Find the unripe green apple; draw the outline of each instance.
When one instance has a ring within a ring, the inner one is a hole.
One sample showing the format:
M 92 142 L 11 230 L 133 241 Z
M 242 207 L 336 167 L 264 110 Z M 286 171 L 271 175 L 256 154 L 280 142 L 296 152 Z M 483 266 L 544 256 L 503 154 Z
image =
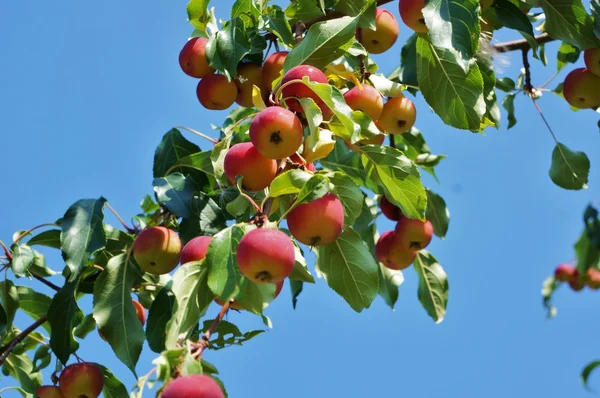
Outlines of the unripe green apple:
M 418 33 L 424 33 L 428 32 L 428 31 L 422 11 L 425 5 L 425 0 L 399 0 L 399 11 L 401 18 L 406 25 L 413 30 Z
M 201 375 L 196 374 L 179 377 L 169 382 L 164 389 L 160 398 L 224 398 L 224 394 L 218 383 L 212 378 L 206 375 Z
M 230 305 L 231 310 L 232 309 L 239 310 L 243 310 L 245 309 L 241 303 L 234 299 Z M 282 281 L 276 284 L 276 289 L 274 295 L 273 300 L 278 297 L 283 287 L 284 283 L 285 280 L 282 280 Z M 224 302 L 218 298 L 215 298 L 214 302 L 220 305 L 224 305 Z
M 206 257 L 206 254 L 212 238 L 211 236 L 201 236 L 191 239 L 183 248 L 181 254 L 181 260 L 180 262 L 182 265 L 193 261 L 200 261 Z
M 238 94 L 238 90 L 234 81 L 228 81 L 226 76 L 219 74 L 212 74 L 205 77 L 198 83 L 197 90 L 197 97 L 203 107 L 210 110 L 224 110 L 230 107 L 236 100 Z
M 265 59 L 262 72 L 263 78 L 263 85 L 267 91 L 272 91 L 273 87 L 272 86 L 274 81 L 279 77 L 283 67 L 285 59 L 289 53 L 288 51 L 280 51 L 271 54 Z
M 293 237 L 300 242 L 309 246 L 317 246 L 326 245 L 334 242 L 338 238 L 342 231 L 344 223 L 344 210 L 341 201 L 333 193 L 328 193 L 322 197 L 313 201 L 301 204 L 288 213 L 287 218 L 288 227 Z
M 236 256 L 237 263 L 240 270 L 247 278 L 256 283 L 262 284 L 267 283 L 279 283 L 289 276 L 293 269 L 295 262 L 295 251 L 294 246 L 290 238 L 283 232 L 277 229 L 263 228 L 257 228 L 244 235 L 240 241 L 237 249 Z
M 161 226 L 157 226 L 143 230 L 136 238 L 133 245 L 133 255 L 137 263 L 143 271 L 156 275 L 166 274 L 172 271 L 179 263 L 182 246 L 179 236 L 175 231 Z
M 245 189 L 249 191 L 260 191 L 268 187 L 275 177 L 277 172 L 277 164 L 276 160 L 262 156 L 257 150 L 251 142 L 241 143 L 232 146 L 228 151 L 224 160 L 224 171 L 230 184 L 236 185 L 236 176 L 240 175 L 243 177 L 242 184 Z
M 395 17 L 388 11 L 382 8 L 377 8 L 375 19 L 376 29 L 361 29 L 360 34 L 361 38 L 360 42 L 367 51 L 372 54 L 379 54 L 383 53 L 391 48 L 397 40 L 399 32 L 399 27 Z
M 238 68 L 237 75 L 234 80 L 238 90 L 238 94 L 235 102 L 244 107 L 254 107 L 252 99 L 253 93 L 253 85 L 257 86 L 261 91 L 261 94 L 264 98 L 267 91 L 263 85 L 263 73 L 261 65 L 251 63 L 240 64 Z
M 587 70 L 591 73 L 597 76 L 600 76 L 600 48 L 592 48 L 584 51 L 584 59 Z
M 288 157 L 295 153 L 301 147 L 304 137 L 302 124 L 299 118 L 292 112 L 282 107 L 276 106 L 263 109 L 255 116 L 250 125 L 249 130 L 250 139 L 257 151 L 262 155 L 271 159 L 283 159 Z
M 388 231 L 381 235 L 375 247 L 375 254 L 378 261 L 379 261 L 385 266 L 390 269 L 397 270 L 401 270 L 405 269 L 411 265 L 416 257 L 417 252 L 408 250 L 404 250 L 395 232 L 393 231 Z
M 379 119 L 382 113 L 384 105 L 381 94 L 372 86 L 363 83 L 362 87 L 356 86 L 344 93 L 344 98 L 348 106 L 352 109 L 361 111 L 368 115 L 374 122 Z
M 59 379 L 59 386 L 64 398 L 96 398 L 100 396 L 104 386 L 104 376 L 101 369 L 95 364 L 87 362 L 83 362 L 67 366 L 61 373 Z
M 382 195 L 379 202 L 379 206 L 384 216 L 393 221 L 398 221 L 403 215 L 401 209 L 390 202 L 385 195 Z
M 568 282 L 575 278 L 576 273 L 576 269 L 568 264 L 561 264 L 556 267 L 556 268 L 554 272 L 555 279 L 562 282 Z
M 332 111 L 329 109 L 315 92 L 302 82 L 297 82 L 285 86 L 282 90 L 283 97 L 288 108 L 293 111 L 302 113 L 303 109 L 300 103 L 296 98 L 312 98 L 320 108 L 325 120 L 329 119 L 332 115 Z M 328 84 L 328 80 L 325 74 L 319 69 L 310 65 L 299 65 L 290 69 L 282 78 L 282 85 L 294 80 L 301 80 L 304 76 L 308 77 L 309 81 L 319 83 Z
M 35 390 L 35 397 L 38 398 L 64 398 L 64 396 L 61 391 L 59 387 L 55 386 L 42 386 Z
M 183 47 L 179 55 L 179 63 L 182 70 L 188 75 L 197 78 L 203 78 L 215 72 L 214 68 L 210 67 L 206 58 L 206 45 L 208 41 L 206 38 L 194 37 L 187 41 Z
M 378 121 L 379 127 L 389 134 L 401 134 L 410 131 L 416 120 L 416 109 L 412 101 L 404 96 L 392 98 L 385 103 L 381 116 Z
M 411 219 L 403 216 L 398 222 L 396 226 L 395 231 L 398 240 L 402 248 L 406 251 L 418 251 L 427 247 L 432 240 L 433 232 L 433 227 L 429 219 L 424 222 L 417 219 Z
M 585 68 L 579 68 L 571 71 L 566 77 L 563 84 L 563 95 L 567 102 L 574 107 L 581 109 L 590 108 L 594 108 L 600 105 L 600 77 L 593 74 Z

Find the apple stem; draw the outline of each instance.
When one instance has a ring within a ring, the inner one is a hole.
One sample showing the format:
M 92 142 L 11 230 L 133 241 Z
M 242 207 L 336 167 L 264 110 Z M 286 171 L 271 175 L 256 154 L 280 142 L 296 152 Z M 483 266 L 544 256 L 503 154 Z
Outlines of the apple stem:
M 45 227 L 56 226 L 56 224 L 52 223 L 45 223 L 36 226 L 24 232 L 16 238 L 14 244 L 18 244 L 20 240 L 24 237 L 28 235 L 35 230 L 40 228 Z
M 361 79 L 361 83 L 364 84 L 367 78 L 367 70 L 365 62 L 365 58 L 363 54 L 362 54 L 360 55 L 359 56 L 359 60 Z M 362 29 L 358 28 L 357 27 L 356 32 L 357 39 L 361 44 L 363 38 Z
M 33 278 L 36 279 L 52 289 L 56 291 L 59 291 L 61 288 L 53 283 L 49 281 L 43 277 L 29 270 L 30 271 L 28 271 Z
M 252 197 L 251 197 L 247 194 L 241 191 L 240 190 L 240 195 L 246 199 L 247 199 L 249 203 L 253 206 L 255 210 L 259 213 L 261 212 L 261 208 Z
M 188 127 L 184 126 L 177 126 L 174 128 L 178 129 L 182 129 L 186 130 L 203 138 L 211 142 L 216 145 L 219 141 L 213 138 L 198 131 Z
M 7 259 L 11 262 L 13 257 L 12 256 L 12 255 L 5 244 L 0 240 L 0 245 L 3 249 Z
M 7 358 L 17 345 L 21 342 L 31 333 L 40 326 L 45 323 L 48 319 L 47 315 L 44 315 L 27 328 L 20 333 L 7 344 L 0 349 L 1 356 L 0 357 L 0 366 L 2 366 Z
M 130 228 L 124 220 L 114 208 L 107 202 L 105 203 L 106 207 L 112 212 L 122 225 L 127 231 L 128 233 L 132 234 L 136 232 L 136 230 L 132 228 Z

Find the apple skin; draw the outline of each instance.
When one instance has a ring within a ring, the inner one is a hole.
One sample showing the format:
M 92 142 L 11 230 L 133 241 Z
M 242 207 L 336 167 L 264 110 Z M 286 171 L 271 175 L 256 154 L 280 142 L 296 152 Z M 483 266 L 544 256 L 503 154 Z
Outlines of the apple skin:
M 212 238 L 211 236 L 199 236 L 190 240 L 183 248 L 181 252 L 181 259 L 180 263 L 183 264 L 194 261 L 200 261 L 206 257 L 206 254 Z
M 198 84 L 196 92 L 198 99 L 203 107 L 209 110 L 224 110 L 229 108 L 236 101 L 238 94 L 238 90 L 234 81 L 228 81 L 226 76 L 219 74 L 212 74 L 203 78 Z
M 35 396 L 38 398 L 64 398 L 64 396 L 61 391 L 59 387 L 55 386 L 42 386 L 35 390 Z
M 593 74 L 584 68 L 578 68 L 571 71 L 566 77 L 563 84 L 563 94 L 566 101 L 572 106 L 581 109 L 594 108 L 600 105 L 600 77 Z
M 326 245 L 334 242 L 338 238 L 342 231 L 344 223 L 344 210 L 341 202 L 333 193 L 328 193 L 322 197 L 311 202 L 301 204 L 288 213 L 287 218 L 288 227 L 293 237 L 300 242 L 309 246 L 317 246 Z
M 254 282 L 259 284 L 270 283 L 279 283 L 289 276 L 294 267 L 295 261 L 295 251 L 294 246 L 290 238 L 283 232 L 277 229 L 263 228 L 257 228 L 244 235 L 239 244 L 237 249 L 236 256 L 237 263 L 240 270 L 247 278 Z
M 561 264 L 556 267 L 556 268 L 554 272 L 555 279 L 562 282 L 568 282 L 572 280 L 576 275 L 576 269 L 568 264 Z
M 381 54 L 390 49 L 394 45 L 397 40 L 399 32 L 399 27 L 396 18 L 388 11 L 381 8 L 377 8 L 375 18 L 376 30 L 368 29 L 361 29 L 360 34 L 362 36 L 360 41 L 364 48 L 371 54 Z
M 427 247 L 431 242 L 433 235 L 433 227 L 429 219 L 424 222 L 417 219 L 411 219 L 403 216 L 398 222 L 395 229 L 398 241 L 403 250 L 408 251 L 418 251 Z
M 217 382 L 209 376 L 195 374 L 176 378 L 169 382 L 164 389 L 161 395 L 161 398 L 224 398 L 224 394 L 221 388 Z
M 428 32 L 428 31 L 422 11 L 425 5 L 425 0 L 399 0 L 399 12 L 404 24 L 418 33 L 424 33 Z
M 379 206 L 381 210 L 385 217 L 393 221 L 399 221 L 403 216 L 401 209 L 390 202 L 385 195 L 382 195 L 379 202 Z
M 284 283 L 285 280 L 282 280 L 282 281 L 276 284 L 276 289 L 275 291 L 273 300 L 277 298 L 281 291 L 283 287 Z M 234 299 L 230 306 L 231 309 L 239 310 L 243 310 L 246 309 L 242 306 L 243 305 Z M 224 302 L 218 298 L 215 298 L 214 302 L 223 307 L 224 303 Z
M 263 73 L 261 65 L 251 63 L 240 64 L 238 68 L 237 75 L 234 81 L 238 90 L 238 94 L 235 101 L 238 104 L 244 107 L 253 107 L 252 95 L 253 93 L 253 86 L 256 85 L 261 90 L 261 94 L 264 98 L 268 91 L 264 88 L 262 79 Z
M 274 81 L 278 78 L 283 68 L 284 63 L 285 59 L 289 53 L 288 51 L 280 51 L 271 54 L 266 58 L 264 62 L 262 71 L 263 85 L 267 91 L 272 91 L 272 85 Z
M 385 104 L 381 115 L 378 121 L 378 126 L 386 132 L 390 134 L 401 134 L 410 131 L 414 125 L 416 120 L 416 109 L 413 102 L 407 98 L 402 96 L 389 99 Z
M 586 285 L 585 281 L 581 280 L 578 276 L 572 280 L 568 282 L 572 290 L 577 292 L 583 290 Z
M 292 112 L 280 106 L 274 106 L 263 109 L 255 116 L 250 125 L 249 130 L 250 139 L 257 151 L 262 155 L 271 159 L 283 159 L 295 154 L 302 144 L 304 137 L 303 127 L 299 118 Z
M 378 120 L 382 114 L 384 105 L 381 94 L 372 86 L 363 83 L 362 90 L 357 85 L 344 94 L 345 101 L 350 108 L 354 110 L 359 110 L 365 113 L 374 121 Z
M 104 386 L 104 376 L 101 369 L 95 364 L 87 362 L 83 362 L 70 365 L 64 368 L 59 377 L 59 386 L 64 398 L 79 398 L 83 397 L 90 398 L 97 398 L 101 393 Z
M 299 101 L 291 97 L 304 98 L 308 97 L 313 99 L 320 108 L 325 120 L 329 119 L 332 115 L 332 111 L 327 107 L 314 91 L 303 83 L 300 82 L 296 83 L 291 83 L 282 89 L 283 98 L 286 98 L 285 102 L 289 109 L 295 112 L 303 113 L 303 109 Z M 281 84 L 283 85 L 293 80 L 301 80 L 305 76 L 309 77 L 309 81 L 319 83 L 328 84 L 328 80 L 324 73 L 319 69 L 310 65 L 299 65 L 292 68 L 283 76 Z
M 375 255 L 378 261 L 388 268 L 394 270 L 402 270 L 408 268 L 413 263 L 417 253 L 412 251 L 403 250 L 394 231 L 388 231 L 381 235 L 376 244 L 375 249 Z
M 209 41 L 205 38 L 195 37 L 187 41 L 180 52 L 179 57 L 179 64 L 184 73 L 192 77 L 199 78 L 203 78 L 215 72 L 214 68 L 210 67 L 206 58 L 206 45 Z
M 236 183 L 236 175 L 243 175 L 242 185 L 246 190 L 255 192 L 260 191 L 268 187 L 275 177 L 277 172 L 277 161 L 264 157 L 257 150 L 251 142 L 237 144 L 231 147 L 227 153 L 224 160 L 224 170 L 229 182 L 234 186 Z
M 587 70 L 591 73 L 597 76 L 600 76 L 600 48 L 592 48 L 584 51 L 584 59 Z
M 161 226 L 157 226 L 143 230 L 136 238 L 133 245 L 133 255 L 137 263 L 143 271 L 156 275 L 160 275 L 169 273 L 179 264 L 182 245 L 178 234 L 174 231 Z
M 316 165 L 315 167 L 314 163 L 310 163 L 306 165 L 307 170 L 308 170 L 314 173 L 317 172 Z
M 586 284 L 589 288 L 593 290 L 597 290 L 600 289 L 600 271 L 597 270 L 593 268 L 589 268 L 586 275 L 585 280 Z

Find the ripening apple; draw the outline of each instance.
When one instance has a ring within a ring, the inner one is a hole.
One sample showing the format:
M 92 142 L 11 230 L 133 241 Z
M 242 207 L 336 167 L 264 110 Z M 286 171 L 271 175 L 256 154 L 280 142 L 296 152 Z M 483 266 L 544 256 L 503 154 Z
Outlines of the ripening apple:
M 379 202 L 379 206 L 384 216 L 393 221 L 398 221 L 403 215 L 401 209 L 395 205 L 390 202 L 385 195 L 382 195 Z
M 282 90 L 283 97 L 288 108 L 296 112 L 304 112 L 300 102 L 295 98 L 304 98 L 308 97 L 313 99 L 320 108 L 325 120 L 329 119 L 332 115 L 332 111 L 324 103 L 314 91 L 302 82 L 297 82 L 286 85 Z M 304 76 L 308 77 L 309 81 L 319 83 L 328 84 L 328 80 L 325 74 L 319 69 L 310 65 L 299 65 L 290 69 L 283 77 L 281 84 L 283 85 L 294 80 L 301 80 Z
M 143 271 L 156 275 L 166 274 L 172 271 L 179 263 L 182 246 L 179 236 L 175 231 L 161 226 L 156 226 L 143 230 L 136 238 L 133 245 L 133 255 L 137 263 Z
M 261 91 L 261 95 L 264 97 L 267 92 L 263 85 L 263 77 L 262 68 L 260 65 L 253 63 L 245 63 L 238 66 L 237 75 L 234 81 L 237 87 L 238 93 L 235 102 L 244 107 L 254 107 L 252 99 L 253 93 L 253 86 L 257 86 Z
M 581 109 L 590 108 L 594 108 L 600 105 L 600 77 L 593 74 L 588 70 L 584 68 L 579 68 L 571 71 L 566 77 L 563 84 L 563 95 L 567 102 L 574 107 Z
M 383 110 L 378 122 L 379 127 L 389 134 L 401 134 L 410 131 L 416 120 L 416 109 L 413 102 L 409 99 L 403 96 L 388 99 L 383 108 Z
M 556 267 L 554 274 L 556 280 L 563 282 L 568 282 L 572 280 L 576 274 L 576 269 L 568 264 L 561 264 Z
M 581 279 L 577 276 L 569 282 L 569 285 L 573 291 L 579 291 L 583 290 L 586 285 L 585 281 Z
M 385 266 L 390 269 L 397 270 L 403 270 L 410 266 L 416 258 L 417 252 L 409 250 L 404 250 L 398 239 L 397 234 L 393 231 L 388 231 L 381 235 L 375 247 L 375 255 L 378 261 L 379 261 Z
M 589 268 L 586 275 L 585 279 L 586 285 L 590 288 L 594 290 L 596 290 L 600 289 L 600 271 L 597 270 L 593 268 Z
M 258 228 L 249 232 L 242 237 L 238 246 L 236 254 L 236 258 L 239 269 L 247 278 L 256 283 L 262 284 L 267 283 L 279 283 L 289 276 L 293 269 L 295 262 L 295 251 L 294 246 L 290 238 L 283 232 L 277 229 L 265 228 Z
M 274 106 L 263 109 L 255 116 L 250 125 L 249 130 L 250 139 L 257 151 L 262 155 L 271 159 L 283 159 L 295 154 L 302 144 L 304 137 L 302 124 L 299 118 L 291 111 L 279 106 Z
M 344 94 L 344 98 L 348 106 L 355 111 L 359 110 L 365 113 L 374 121 L 378 120 L 382 113 L 384 105 L 381 94 L 372 86 L 363 83 L 362 87 L 355 86 Z
M 203 78 L 215 72 L 214 68 L 210 67 L 206 58 L 206 45 L 208 42 L 207 38 L 195 37 L 187 41 L 180 52 L 179 57 L 179 63 L 182 70 L 188 75 L 197 78 Z
M 210 376 L 194 374 L 191 375 L 179 377 L 169 382 L 164 389 L 160 398 L 224 398 L 224 394 L 218 383 L 212 378 Z
M 388 11 L 382 8 L 377 8 L 375 18 L 376 29 L 374 30 L 365 28 L 360 30 L 361 43 L 368 52 L 374 54 L 379 54 L 383 53 L 391 48 L 397 40 L 399 32 L 399 27 L 395 17 Z
M 287 214 L 287 220 L 288 227 L 293 237 L 300 242 L 309 246 L 317 246 L 326 245 L 334 242 L 338 238 L 342 231 L 344 223 L 344 210 L 341 202 L 336 195 L 329 193 L 322 197 L 307 203 L 300 204 Z
M 429 219 L 424 222 L 417 219 L 411 219 L 403 216 L 398 222 L 395 229 L 398 241 L 403 249 L 409 251 L 418 251 L 427 247 L 432 240 L 433 232 L 433 227 Z
M 67 366 L 61 373 L 59 379 L 59 386 L 64 398 L 96 398 L 100 396 L 104 386 L 104 376 L 101 369 L 96 364 L 87 362 L 82 362 Z
M 59 387 L 55 386 L 42 386 L 35 390 L 35 397 L 40 398 L 64 398 L 64 396 L 61 391 Z
M 584 59 L 587 70 L 591 73 L 597 76 L 600 76 L 600 48 L 591 48 L 584 51 Z
M 181 259 L 180 263 L 183 264 L 194 261 L 200 261 L 206 257 L 206 254 L 212 238 L 211 236 L 199 236 L 190 240 L 183 248 L 181 252 Z
M 418 33 L 424 33 L 428 32 L 428 31 L 422 11 L 425 5 L 425 0 L 399 0 L 399 11 L 401 18 L 406 25 L 413 30 Z
M 283 68 L 284 63 L 285 59 L 289 53 L 288 51 L 279 51 L 269 55 L 265 60 L 263 66 L 262 72 L 263 80 L 263 85 L 267 91 L 272 91 L 272 87 L 273 83 L 280 75 Z
M 245 309 L 241 303 L 234 299 L 230 305 L 231 310 L 232 309 L 239 310 L 243 310 Z M 283 287 L 284 283 L 285 280 L 282 280 L 282 281 L 276 284 L 276 288 L 273 299 L 277 298 L 281 291 Z M 224 302 L 218 298 L 215 298 L 215 303 L 222 306 L 224 305 Z
M 276 160 L 262 156 L 257 150 L 251 142 L 239 143 L 231 147 L 226 154 L 224 161 L 224 171 L 229 182 L 234 185 L 236 184 L 236 176 L 240 175 L 243 177 L 242 184 L 244 188 L 249 191 L 260 191 L 268 187 L 275 177 L 277 172 L 277 164 Z
M 309 163 L 306 165 L 306 169 L 314 173 L 318 171 L 317 170 L 316 167 L 314 163 Z
M 226 76 L 219 74 L 212 74 L 203 78 L 198 84 L 196 92 L 198 99 L 203 107 L 210 110 L 224 110 L 230 107 L 236 101 L 238 94 L 238 90 L 234 81 L 228 81 Z

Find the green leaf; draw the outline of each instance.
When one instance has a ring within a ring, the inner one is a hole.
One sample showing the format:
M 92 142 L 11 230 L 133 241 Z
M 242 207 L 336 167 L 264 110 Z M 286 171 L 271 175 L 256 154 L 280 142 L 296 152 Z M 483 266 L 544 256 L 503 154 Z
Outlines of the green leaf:
M 181 169 L 185 168 L 189 168 L 200 171 L 208 175 L 214 176 L 214 171 L 213 166 L 211 160 L 211 151 L 204 151 L 202 152 L 192 153 L 192 154 L 182 157 L 173 165 L 173 169 L 176 167 Z
M 240 17 L 235 17 L 224 24 L 223 28 L 210 38 L 207 44 L 206 55 L 210 65 L 219 71 L 223 72 L 230 80 L 237 75 L 237 68 L 239 63 L 243 57 L 250 53 L 252 46 L 243 21 Z
M 580 378 L 582 383 L 586 389 L 590 390 L 588 383 L 588 381 L 589 377 L 594 370 L 599 366 L 600 366 L 600 361 L 593 361 L 586 365 L 582 371 Z
M 269 196 L 274 197 L 283 196 L 281 195 L 297 194 L 312 176 L 311 173 L 298 169 L 291 169 L 277 176 L 272 182 L 269 188 Z
M 123 383 L 107 368 L 97 363 L 95 364 L 100 367 L 104 376 L 104 386 L 102 391 L 104 398 L 121 398 L 128 397 L 129 393 L 127 389 Z
M 291 280 L 290 278 L 290 284 L 293 308 L 296 309 L 298 298 L 301 293 L 302 292 L 304 283 L 301 281 L 295 280 Z
M 183 219 L 180 225 L 179 232 L 183 242 L 185 243 L 197 236 L 204 235 L 213 235 L 220 231 L 226 227 L 226 218 L 219 206 L 209 197 L 200 192 L 200 196 L 196 196 L 190 201 L 189 206 L 190 217 Z
M 162 178 L 157 178 L 153 180 L 153 185 L 158 201 L 166 206 L 170 212 L 179 218 L 180 217 L 185 218 L 190 216 L 189 205 L 192 199 L 194 191 L 192 183 L 181 173 L 174 173 Z
M 211 339 L 211 344 L 209 348 L 212 349 L 219 350 L 234 345 L 243 345 L 243 343 L 265 332 L 262 330 L 258 330 L 242 333 L 236 325 L 227 321 L 221 321 L 217 326 L 213 334 L 214 338 Z M 202 330 L 205 331 L 209 329 L 214 321 L 215 320 L 209 319 L 204 322 Z
M 175 303 L 173 307 L 173 315 L 166 325 L 166 330 L 165 345 L 167 349 L 171 349 L 175 347 L 179 339 L 186 338 L 191 331 L 196 326 L 208 307 L 214 299 L 214 295 L 208 287 L 208 268 L 205 261 L 187 263 L 178 268 L 173 277 L 172 290 L 175 297 Z M 211 242 L 211 246 L 217 237 L 216 235 Z
M 257 19 L 260 15 L 260 11 L 255 4 L 254 0 L 236 0 L 232 7 L 231 14 L 231 19 L 238 17 L 244 16 L 244 15 L 252 17 L 253 19 Z
M 25 276 L 28 270 L 34 261 L 35 255 L 33 251 L 29 246 L 25 244 L 23 245 L 13 244 L 10 249 L 12 253 L 13 258 L 11 262 L 11 268 L 16 276 Z
M 383 298 L 387 305 L 394 309 L 396 303 L 399 295 L 399 287 L 404 281 L 404 276 L 402 271 L 398 270 L 392 270 L 379 263 L 379 295 Z
M 336 142 L 334 149 L 326 158 L 320 160 L 321 165 L 332 171 L 339 171 L 343 172 L 352 179 L 358 185 L 365 185 L 365 179 L 364 172 L 362 167 L 360 155 L 348 149 L 348 148 L 343 141 L 338 139 Z
M 422 10 L 425 21 L 429 31 L 429 37 L 433 46 L 439 50 L 442 50 L 452 54 L 456 62 L 466 74 L 469 69 L 469 65 L 477 50 L 480 33 L 480 27 L 478 11 L 478 0 L 430 0 L 425 3 L 425 7 Z
M 425 190 L 420 180 L 420 174 L 416 166 L 401 152 L 395 148 L 384 146 L 368 145 L 362 147 L 363 152 L 361 157 L 367 176 L 383 188 L 386 196 L 392 203 L 401 208 L 404 215 L 410 218 L 424 220 L 427 203 Z
M 289 280 L 294 280 L 311 283 L 315 283 L 314 277 L 311 274 L 307 267 L 307 265 L 302 249 L 293 240 L 295 252 L 295 264 L 291 274 L 289 276 Z
M 402 85 L 387 78 L 382 75 L 374 74 L 369 75 L 369 80 L 381 95 L 389 97 L 397 97 L 403 95 L 402 90 Z
M 198 30 L 204 30 L 206 26 L 208 17 L 208 12 L 207 8 L 210 0 L 190 0 L 187 6 L 188 21 Z
M 79 200 L 70 207 L 65 214 L 61 222 L 61 248 L 63 257 L 72 274 L 78 274 L 88 263 L 92 254 L 96 251 L 103 248 L 106 243 L 106 237 L 103 225 L 104 214 L 103 213 L 103 207 L 107 200 L 101 197 L 100 199 L 87 199 Z
M 590 166 L 590 162 L 586 154 L 582 152 L 572 151 L 563 144 L 558 143 L 552 153 L 552 164 L 549 173 L 550 177 L 555 184 L 564 189 L 574 190 L 587 189 L 587 185 Z
M 325 11 L 324 8 L 319 6 L 318 1 L 310 0 L 297 0 L 291 2 L 285 10 L 285 14 L 290 20 L 295 21 L 301 20 L 306 21 L 325 15 Z
M 300 204 L 313 201 L 322 197 L 331 191 L 332 187 L 329 179 L 323 175 L 317 174 L 312 176 L 310 180 L 305 184 L 298 194 L 297 198 L 290 210 Z
M 79 348 L 79 344 L 74 338 L 74 329 L 80 324 L 83 319 L 83 314 L 77 304 L 77 289 L 79 282 L 80 274 L 76 273 L 71 276 L 70 280 L 66 282 L 60 290 L 54 296 L 48 310 L 48 320 L 52 331 L 50 341 L 50 345 L 54 354 L 64 364 L 66 364 L 71 354 Z
M 276 6 L 271 6 L 268 11 L 267 14 L 262 16 L 264 28 L 271 33 L 277 36 L 285 45 L 289 45 L 293 43 L 294 39 L 292 31 L 290 25 L 287 20 L 284 13 L 280 8 Z
M 160 209 L 160 207 L 153 199 L 149 194 L 146 194 L 140 205 L 141 208 L 144 213 L 151 213 L 156 211 Z
M 426 142 L 422 133 L 417 128 L 413 127 L 411 130 L 405 133 L 395 136 L 395 147 L 401 151 L 418 166 L 435 176 L 434 167 L 447 156 L 441 155 L 432 154 L 430 149 Z
M 581 50 L 598 47 L 598 40 L 594 34 L 594 25 L 592 19 L 580 0 L 540 0 L 539 4 L 543 9 L 546 19 L 544 24 L 544 28 L 549 35 L 554 38 L 560 40 L 577 47 Z
M 173 166 L 178 163 L 179 160 L 193 154 L 200 152 L 200 148 L 196 145 L 184 138 L 178 129 L 172 129 L 164 135 L 161 142 L 156 149 L 154 156 L 153 177 L 156 178 L 164 177 L 172 171 L 178 171 Z
M 36 321 L 47 314 L 52 301 L 51 298 L 28 287 L 24 286 L 16 286 L 16 290 L 18 298 L 18 304 L 20 309 Z M 50 332 L 50 325 L 44 322 L 43 326 L 46 331 Z
M 28 246 L 40 245 L 57 249 L 61 249 L 60 237 L 61 231 L 56 229 L 51 229 L 53 230 L 48 230 L 41 233 L 31 238 L 27 243 Z
M 402 48 L 401 52 L 400 65 L 397 74 L 397 80 L 401 83 L 413 86 L 418 86 L 417 71 L 417 50 L 416 46 L 418 35 L 413 33 L 408 39 Z
M 96 323 L 94 317 L 93 319 L 93 314 L 86 314 L 81 323 L 75 328 L 74 333 L 75 337 L 83 339 L 90 333 L 96 329 Z
M 419 277 L 418 297 L 423 307 L 434 321 L 439 324 L 444 320 L 448 298 L 449 286 L 446 273 L 432 254 L 423 250 L 418 253 L 413 265 Z
M 10 326 L 8 322 L 8 317 L 1 303 L 0 304 L 0 342 L 4 341 L 5 336 L 7 335 L 10 330 Z
M 311 26 L 300 44 L 293 49 L 287 56 L 284 63 L 284 71 L 286 72 L 293 67 L 301 64 L 312 65 L 320 69 L 325 68 L 328 64 L 342 56 L 351 46 L 355 39 L 354 36 L 359 17 L 343 17 L 335 19 L 319 22 Z
M 500 78 L 496 79 L 496 88 L 497 88 L 505 92 L 510 92 L 515 90 L 516 88 L 515 82 L 510 78 L 506 77 L 502 77 L 504 78 Z
M 176 298 L 170 287 L 165 286 L 160 290 L 148 311 L 148 317 L 146 327 L 146 337 L 149 346 L 152 351 L 159 353 L 166 349 L 165 344 L 166 327 L 173 315 L 174 306 L 176 303 Z
M 355 184 L 351 178 L 340 172 L 334 172 L 329 177 L 330 181 L 335 187 L 336 194 L 342 203 L 344 208 L 344 225 L 352 225 L 361 213 L 362 212 L 363 194 L 359 187 Z
M 580 275 L 586 275 L 588 268 L 597 268 L 600 260 L 600 248 L 590 240 L 590 234 L 586 229 L 581 235 L 575 245 L 575 250 L 577 258 L 577 268 Z
M 600 1 L 598 0 L 592 0 L 590 3 L 591 10 L 594 21 L 594 23 L 593 30 L 597 38 L 600 39 Z
M 274 284 L 257 284 L 246 278 L 243 278 L 239 288 L 239 292 L 234 299 L 239 302 L 243 307 L 244 309 L 257 315 L 261 315 L 263 311 L 274 298 L 276 287 Z
M 0 283 L 0 303 L 4 312 L 6 320 L 5 324 L 8 330 L 10 330 L 13 324 L 16 312 L 20 305 L 18 291 L 11 280 L 6 279 Z M 4 337 L 2 334 L 0 337 Z
M 375 253 L 375 238 L 377 234 L 376 218 L 379 210 L 376 202 L 367 196 L 365 195 L 363 202 L 361 215 L 357 219 L 353 227 L 354 230 L 359 234 L 371 253 Z
M 336 241 L 328 245 L 319 246 L 316 265 L 319 272 L 323 274 L 329 286 L 341 296 L 357 313 L 369 307 L 377 295 L 379 290 L 378 266 L 361 237 L 352 228 L 347 228 Z
M 214 235 L 207 252 L 206 261 L 209 268 L 208 285 L 211 291 L 223 301 L 232 299 L 239 291 L 239 286 L 242 279 L 242 275 L 238 267 L 235 256 L 238 244 L 244 234 L 243 230 L 240 226 L 234 225 Z
M 533 27 L 527 15 L 516 5 L 507 0 L 494 0 L 492 6 L 500 23 L 507 28 L 519 31 L 529 44 L 532 50 L 534 58 L 538 58 L 537 52 L 538 44 L 534 37 Z
M 573 63 L 573 64 L 577 62 L 580 56 L 581 52 L 578 48 L 571 45 L 567 43 L 563 42 L 560 46 L 557 53 L 557 73 L 561 70 L 569 63 Z
M 508 125 L 507 129 L 509 129 L 514 126 L 517 122 L 515 115 L 514 101 L 515 97 L 516 94 L 512 93 L 514 94 L 507 94 L 504 98 L 502 102 L 502 104 L 504 108 L 507 112 L 508 121 Z
M 437 194 L 428 189 L 426 190 L 427 196 L 427 206 L 426 217 L 433 225 L 435 235 L 443 239 L 447 233 L 450 219 L 450 213 L 443 198 Z
M 25 398 L 35 398 L 34 395 L 27 392 L 21 388 L 17 387 L 8 387 L 0 389 L 0 394 L 6 391 L 12 391 L 10 390 L 16 391 L 21 394 L 22 397 Z
M 50 347 L 47 345 L 40 345 L 37 349 L 34 355 L 33 362 L 33 367 L 32 372 L 37 372 L 45 368 L 50 364 L 51 360 Z M 39 365 L 38 363 L 39 360 Z
M 127 254 L 120 254 L 110 259 L 105 269 L 98 278 L 94 286 L 93 315 L 99 329 L 114 351 L 118 359 L 128 367 L 137 378 L 135 367 L 140 356 L 145 338 L 143 329 L 137 317 L 135 309 L 132 303 L 131 290 L 137 279 L 141 277 L 142 272 Z
M 419 37 L 417 41 L 417 72 L 419 87 L 426 101 L 446 124 L 459 129 L 465 129 L 479 131 L 481 121 L 486 109 L 483 93 L 483 80 L 477 64 L 472 64 L 467 74 L 455 61 L 451 53 L 445 50 L 435 48 L 424 39 Z
M 39 372 L 33 372 L 34 365 L 31 359 L 25 354 L 17 354 L 13 352 L 6 360 L 3 366 L 3 372 L 10 374 L 10 376 L 19 382 L 23 390 L 29 393 L 34 393 L 37 388 L 41 386 L 42 380 L 42 374 Z
M 488 126 L 492 126 L 496 128 L 499 128 L 501 117 L 496 95 L 495 87 L 496 81 L 496 77 L 491 59 L 478 54 L 476 59 L 484 84 L 483 92 L 486 105 L 486 111 L 482 123 L 482 129 Z

